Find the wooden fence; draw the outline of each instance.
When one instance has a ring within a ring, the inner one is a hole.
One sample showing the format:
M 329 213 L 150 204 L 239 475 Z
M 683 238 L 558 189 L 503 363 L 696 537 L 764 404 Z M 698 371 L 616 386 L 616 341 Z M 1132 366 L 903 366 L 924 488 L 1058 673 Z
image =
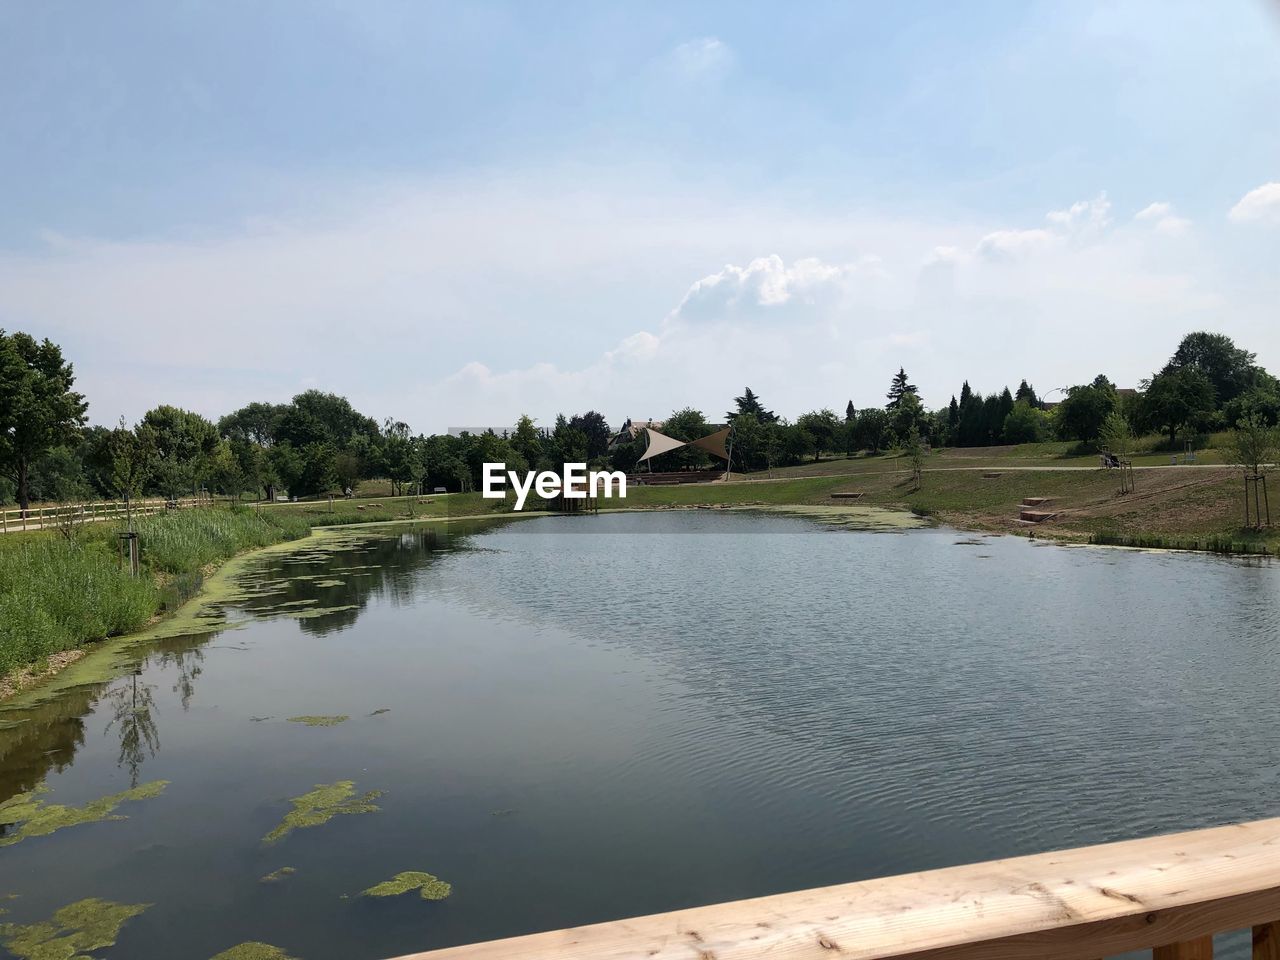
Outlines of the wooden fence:
M 107 500 L 65 504 L 34 504 L 25 511 L 17 507 L 0 508 L 0 533 L 28 530 L 50 529 L 68 525 L 124 518 L 131 509 L 134 516 L 143 516 L 171 509 L 211 505 L 214 501 L 210 495 L 198 495 L 170 500 L 165 498 L 144 498 L 135 500 L 127 507 L 124 501 Z
M 897 876 L 416 954 L 400 960 L 839 960 L 1087 960 L 1150 949 L 1155 960 L 1210 960 L 1214 933 L 1251 929 L 1253 960 L 1280 960 L 1280 818 L 1243 824 Z

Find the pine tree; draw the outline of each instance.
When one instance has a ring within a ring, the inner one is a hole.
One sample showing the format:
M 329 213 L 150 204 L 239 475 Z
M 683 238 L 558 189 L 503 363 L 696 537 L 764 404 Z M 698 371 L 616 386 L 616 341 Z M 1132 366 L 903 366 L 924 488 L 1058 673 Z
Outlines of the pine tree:
M 900 367 L 899 371 L 893 378 L 890 389 L 887 395 L 888 402 L 885 407 L 889 409 L 896 409 L 900 404 L 903 396 L 907 393 L 918 395 L 918 390 L 916 386 L 910 383 L 904 369 Z
M 747 386 L 743 396 L 734 398 L 737 409 L 726 414 L 727 422 L 732 423 L 737 416 L 744 414 L 753 414 L 760 423 L 772 423 L 777 421 L 778 417 L 774 412 L 765 409 L 761 403 L 758 396 Z
M 855 420 L 856 414 L 855 408 L 851 400 L 849 400 L 846 407 L 845 416 L 846 422 L 851 422 Z
M 1033 387 L 1029 385 L 1026 379 L 1022 379 L 1014 397 L 1015 402 L 1024 402 L 1037 409 L 1041 403 Z

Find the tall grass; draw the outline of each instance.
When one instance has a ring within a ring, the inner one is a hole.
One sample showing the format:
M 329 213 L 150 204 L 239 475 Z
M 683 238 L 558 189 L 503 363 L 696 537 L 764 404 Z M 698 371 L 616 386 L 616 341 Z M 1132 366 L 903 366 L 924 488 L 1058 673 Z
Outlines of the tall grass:
M 136 521 L 144 576 L 135 579 L 120 568 L 117 537 L 122 527 L 106 523 L 87 525 L 74 540 L 52 534 L 34 539 L 0 538 L 0 676 L 60 651 L 139 628 L 159 610 L 186 599 L 199 588 L 204 568 L 241 551 L 307 535 L 311 526 L 307 518 L 282 515 L 258 516 L 247 508 L 185 510 L 143 517 Z
M 0 548 L 0 675 L 83 642 L 137 629 L 154 614 L 160 594 L 151 578 L 134 579 L 121 570 L 112 555 L 96 542 L 77 543 L 51 538 Z
M 136 521 L 142 561 L 151 570 L 171 575 L 195 571 L 245 550 L 303 536 L 309 532 L 310 524 L 306 519 L 280 515 L 260 517 L 247 508 L 215 509 L 184 510 L 147 516 Z

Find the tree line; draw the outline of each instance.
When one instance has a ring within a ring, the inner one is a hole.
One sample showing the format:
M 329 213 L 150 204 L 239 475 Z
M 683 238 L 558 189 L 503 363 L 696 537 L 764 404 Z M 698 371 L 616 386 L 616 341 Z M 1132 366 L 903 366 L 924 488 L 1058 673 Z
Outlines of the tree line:
M 478 489 L 483 462 L 506 462 L 509 469 L 558 469 L 567 461 L 632 472 L 645 448 L 644 434 L 626 421 L 617 435 L 597 410 L 557 418 L 552 426 L 540 427 L 524 415 L 510 431 L 415 436 L 405 422 L 389 418 L 380 422 L 356 410 L 346 398 L 317 390 L 304 391 L 285 404 L 254 402 L 215 421 L 172 405 L 157 405 L 133 425 L 86 426 L 88 403 L 74 388 L 74 370 L 55 343 L 0 329 L 0 502 L 69 501 L 98 497 L 177 496 L 201 490 L 232 495 L 315 495 L 356 488 L 363 479 L 388 478 L 394 491 Z M 916 456 L 925 445 L 969 447 L 1060 439 L 1117 449 L 1136 433 L 1161 433 L 1170 448 L 1189 436 L 1245 423 L 1272 428 L 1280 418 L 1280 384 L 1247 352 L 1221 333 L 1195 332 L 1184 337 L 1167 363 L 1132 390 L 1119 389 L 1105 374 L 1066 389 L 1052 402 L 1025 381 L 984 396 L 965 383 L 945 407 L 928 411 L 904 368 L 891 377 L 884 404 L 858 410 L 850 400 L 841 415 L 831 408 L 814 409 L 790 420 L 773 412 L 748 386 L 723 417 L 733 428 L 733 469 L 758 470 L 832 456 L 900 450 Z M 674 411 L 662 424 L 662 433 L 686 441 L 705 436 L 721 426 L 689 407 Z M 707 453 L 683 447 L 656 458 L 655 470 L 694 469 L 711 465 Z

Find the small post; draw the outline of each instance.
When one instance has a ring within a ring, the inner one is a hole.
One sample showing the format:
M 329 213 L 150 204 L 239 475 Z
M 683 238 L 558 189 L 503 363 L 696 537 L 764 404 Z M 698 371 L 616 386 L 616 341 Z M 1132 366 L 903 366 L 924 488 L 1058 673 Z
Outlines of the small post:
M 1162 946 L 1154 948 L 1152 956 L 1154 960 L 1213 960 L 1213 939 L 1210 935 L 1179 943 Z
M 1252 931 L 1252 960 L 1280 960 L 1280 922 L 1272 922 L 1253 926 Z
M 139 574 L 139 560 L 138 537 L 137 533 L 129 531 L 120 534 L 121 548 L 121 566 L 123 567 L 127 558 L 130 574 L 136 578 Z

